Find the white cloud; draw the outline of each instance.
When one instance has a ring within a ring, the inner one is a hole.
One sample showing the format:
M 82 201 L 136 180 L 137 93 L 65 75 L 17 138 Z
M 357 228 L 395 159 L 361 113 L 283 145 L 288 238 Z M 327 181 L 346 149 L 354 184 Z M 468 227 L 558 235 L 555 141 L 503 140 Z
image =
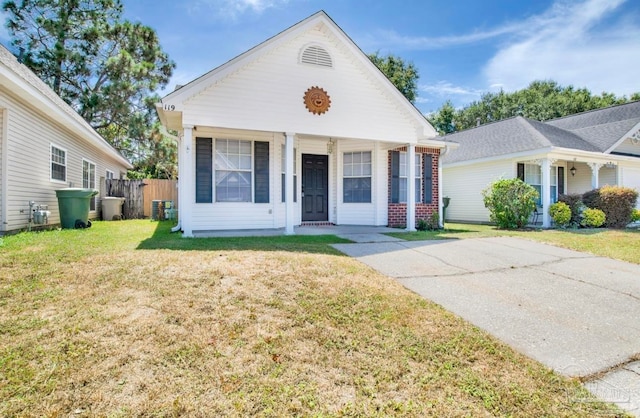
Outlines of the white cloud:
M 552 79 L 563 85 L 573 85 L 577 87 L 585 87 L 597 94 L 603 91 L 612 92 L 618 95 L 629 94 L 640 89 L 637 75 L 640 64 L 640 27 L 633 18 L 627 20 L 621 19 L 602 28 L 599 24 L 621 5 L 625 0 L 590 0 L 579 3 L 557 3 L 544 14 L 530 20 L 531 30 L 517 34 L 514 40 L 505 44 L 482 69 L 489 84 L 502 84 L 507 91 L 526 87 L 532 80 L 543 79 Z
M 447 81 L 438 81 L 437 83 L 431 84 L 421 84 L 418 89 L 420 93 L 424 93 L 430 97 L 439 99 L 450 100 L 453 102 L 454 106 L 458 107 L 463 103 L 468 103 L 479 99 L 483 93 L 483 91 L 477 89 L 455 85 Z M 421 96 L 415 101 L 418 103 L 428 103 L 434 101 L 431 99 L 426 99 Z M 438 100 L 439 102 L 444 100 Z
M 290 0 L 195 0 L 189 7 L 190 14 L 199 15 L 208 11 L 214 12 L 215 17 L 226 19 L 235 20 L 241 15 L 248 12 L 259 14 L 270 8 L 276 7 L 287 4 Z

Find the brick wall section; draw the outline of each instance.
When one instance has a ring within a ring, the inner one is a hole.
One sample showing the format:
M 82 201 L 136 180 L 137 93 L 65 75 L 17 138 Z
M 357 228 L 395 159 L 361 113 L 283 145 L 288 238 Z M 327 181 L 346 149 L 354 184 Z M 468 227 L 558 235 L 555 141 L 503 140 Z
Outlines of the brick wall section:
M 416 203 L 416 226 L 419 219 L 428 219 L 432 213 L 438 213 L 438 204 L 439 200 L 438 189 L 439 178 L 438 177 L 438 165 L 440 150 L 431 148 L 421 147 L 416 147 L 416 153 L 424 154 L 427 153 L 432 155 L 432 167 L 426 167 L 422 166 L 423 170 L 430 169 L 432 173 L 432 202 L 428 204 L 422 203 Z M 406 203 L 391 203 L 391 151 L 402 151 L 406 152 L 407 147 L 405 146 L 389 151 L 388 158 L 388 227 L 402 227 L 406 226 Z M 425 175 L 420 173 L 422 178 Z

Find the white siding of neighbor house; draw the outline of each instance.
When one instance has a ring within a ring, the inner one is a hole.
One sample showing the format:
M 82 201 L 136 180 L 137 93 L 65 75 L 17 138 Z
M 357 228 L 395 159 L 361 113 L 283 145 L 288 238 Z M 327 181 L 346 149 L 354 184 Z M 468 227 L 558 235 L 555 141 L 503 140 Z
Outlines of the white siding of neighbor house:
M 615 168 L 601 167 L 599 171 L 598 181 L 599 187 L 606 185 L 617 185 L 617 169 Z
M 480 163 L 464 166 L 443 168 L 443 195 L 451 198 L 450 203 L 446 211 L 446 221 L 485 222 L 489 222 L 489 213 L 484 204 L 481 192 L 494 181 L 500 178 L 513 178 L 516 174 L 516 161 L 507 160 Z
M 364 66 L 342 47 L 332 34 L 320 25 L 261 56 L 256 60 L 234 72 L 185 102 L 183 114 L 184 125 L 207 126 L 277 132 L 290 132 L 330 137 L 359 138 L 403 142 L 416 142 L 416 120 L 406 109 L 402 109 L 380 81 L 368 76 Z M 331 103 L 329 110 L 321 115 L 313 114 L 306 109 L 303 99 L 306 90 L 313 86 L 322 87 L 330 95 Z M 319 45 L 328 51 L 333 61 L 333 68 L 328 68 L 298 63 L 300 51 L 309 44 Z
M 592 183 L 592 170 L 586 163 L 574 162 L 568 163 L 567 176 L 567 194 L 581 194 L 592 189 L 591 185 Z M 575 167 L 576 171 L 574 177 L 570 173 L 570 167 Z
M 6 202 L 4 196 L 7 185 L 5 184 L 6 180 L 5 176 L 3 173 L 6 167 L 6 163 L 3 158 L 6 156 L 6 152 L 3 151 L 6 145 L 6 130 L 4 124 L 6 117 L 6 109 L 0 109 L 0 233 L 5 230 L 4 217 L 3 218 L 4 211 L 3 207 Z
M 630 140 L 632 139 L 627 138 L 612 152 L 619 153 L 636 155 L 640 155 L 640 143 L 635 143 Z
M 7 131 L 7 148 L 3 150 L 6 154 L 8 185 L 7 190 L 2 191 L 7 201 L 7 225 L 3 225 L 7 231 L 28 227 L 29 201 L 33 201 L 39 204 L 47 205 L 51 213 L 49 224 L 59 223 L 59 213 L 55 190 L 73 185 L 73 187 L 82 187 L 82 158 L 96 162 L 96 181 L 99 182 L 107 169 L 116 173 L 125 172 L 126 168 L 116 161 L 82 139 L 77 137 L 64 128 L 63 122 L 49 119 L 30 105 L 23 102 L 4 89 L 0 89 L 0 107 L 10 110 L 5 112 L 8 116 L 5 124 Z M 67 181 L 63 183 L 50 180 L 50 150 L 51 144 L 66 150 Z M 99 210 L 89 213 L 90 220 L 99 217 Z M 99 202 L 95 207 L 99 209 Z
M 635 189 L 640 193 L 640 169 L 636 166 L 630 166 L 625 164 L 620 166 L 620 184 L 625 187 L 629 187 Z M 636 203 L 636 208 L 640 209 L 640 198 Z

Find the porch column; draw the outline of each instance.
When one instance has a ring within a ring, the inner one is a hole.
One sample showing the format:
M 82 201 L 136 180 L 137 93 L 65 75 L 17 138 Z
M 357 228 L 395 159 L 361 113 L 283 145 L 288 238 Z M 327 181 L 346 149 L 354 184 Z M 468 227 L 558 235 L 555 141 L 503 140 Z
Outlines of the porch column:
M 442 171 L 442 158 L 448 151 L 448 147 L 446 144 L 445 147 L 440 149 L 440 152 L 437 158 L 438 158 L 438 210 L 439 224 L 439 228 L 444 228 L 445 223 L 444 214 L 443 190 Z M 427 169 L 426 167 L 423 169 Z
M 407 144 L 407 197 L 406 230 L 409 231 L 415 231 L 415 215 L 416 211 L 415 204 L 415 193 L 416 195 L 415 186 L 415 144 Z
M 294 235 L 294 215 L 295 213 L 294 198 L 294 133 L 285 133 L 285 214 L 285 235 Z
M 191 151 L 193 144 L 193 125 L 184 125 L 182 142 L 180 145 L 180 157 L 179 175 L 180 173 L 179 196 L 180 201 L 179 208 L 180 217 L 183 233 L 183 237 L 193 237 L 192 222 L 194 198 L 194 177 L 193 154 Z
M 551 220 L 549 212 L 549 207 L 551 202 L 550 173 L 550 162 L 548 158 L 544 158 L 541 162 L 542 185 L 541 190 L 542 194 L 541 198 L 541 202 L 543 210 L 542 227 L 545 228 L 549 228 L 551 225 Z
M 588 163 L 588 164 L 592 171 L 592 177 L 591 181 L 592 189 L 597 189 L 599 186 L 599 171 L 602 166 L 602 164 L 596 163 Z

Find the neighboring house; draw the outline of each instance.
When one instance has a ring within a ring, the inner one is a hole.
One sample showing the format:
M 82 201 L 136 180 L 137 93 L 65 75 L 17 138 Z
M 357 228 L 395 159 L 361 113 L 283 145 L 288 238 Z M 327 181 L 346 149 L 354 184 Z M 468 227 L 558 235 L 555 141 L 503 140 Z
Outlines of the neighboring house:
M 604 185 L 620 185 L 640 190 L 640 101 L 596 110 L 544 122 L 517 117 L 489 124 L 445 136 L 447 140 L 458 142 L 460 147 L 443 158 L 444 194 L 452 199 L 446 213 L 448 221 L 489 222 L 489 214 L 483 203 L 481 191 L 498 178 L 520 178 L 537 189 L 541 195 L 538 204 L 541 209 L 543 227 L 549 227 L 551 222 L 548 212 L 549 205 L 556 201 L 559 194 L 579 194 Z
M 413 231 L 417 220 L 441 211 L 441 194 L 439 188 L 441 151 L 447 147 L 421 113 L 407 100 L 338 26 L 321 11 L 164 97 L 156 107 L 164 127 L 179 132 L 179 221 L 185 236 L 190 237 L 199 231 L 239 229 L 283 229 L 286 234 L 294 234 L 294 226 L 304 224 L 375 225 L 405 226 Z
M 8 50 L 0 45 L 0 234 L 28 228 L 30 216 L 30 201 L 37 205 L 47 205 L 50 213 L 48 224 L 60 223 L 55 190 L 69 186 L 99 188 L 105 178 L 124 176 L 132 165 L 113 148 L 83 119 L 30 70 L 19 62 Z M 99 196 L 91 202 L 90 220 L 99 216 Z

